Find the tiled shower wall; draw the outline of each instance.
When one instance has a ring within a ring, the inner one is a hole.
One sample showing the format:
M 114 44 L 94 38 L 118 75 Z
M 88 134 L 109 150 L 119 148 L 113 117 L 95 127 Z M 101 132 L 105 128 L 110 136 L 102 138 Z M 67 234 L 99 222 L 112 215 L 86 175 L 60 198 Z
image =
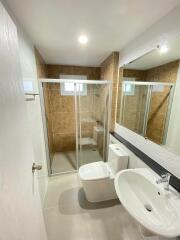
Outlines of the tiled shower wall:
M 147 94 L 147 88 L 142 86 L 136 86 L 135 89 L 135 94 L 131 96 L 127 96 L 125 100 L 126 106 L 125 104 L 125 109 L 127 106 L 128 114 L 124 114 L 123 122 L 123 126 L 124 126 L 130 129 L 135 132 L 140 134 L 142 133 L 143 119 L 144 111 L 141 111 L 145 109 L 145 102 Z M 122 77 L 136 78 L 136 81 L 145 81 L 146 75 L 146 71 L 139 70 L 127 69 L 122 70 L 122 68 L 120 69 L 121 73 L 123 71 L 123 77 L 122 74 L 120 79 L 121 81 Z M 119 96 L 118 99 L 118 108 L 120 109 L 121 100 Z M 122 84 L 123 83 L 119 84 L 119 90 L 121 94 L 122 88 Z M 120 116 L 119 114 L 119 120 L 117 121 L 120 121 Z
M 111 112 L 111 121 L 110 130 L 113 131 L 114 131 L 115 124 L 116 120 L 117 102 L 118 89 L 119 77 L 119 72 L 118 68 L 119 60 L 119 52 L 113 52 L 109 57 L 105 59 L 101 65 L 101 79 L 104 80 L 110 80 L 112 83 L 112 93 Z
M 82 138 L 85 138 L 90 137 L 88 138 L 93 138 L 93 136 L 94 126 L 96 125 L 96 121 L 98 121 L 98 119 L 96 113 L 98 96 L 99 96 L 98 90 L 98 86 L 97 85 L 93 85 L 89 84 L 91 85 L 87 85 L 87 96 L 80 96 L 79 99 L 78 111 L 80 115 L 81 119 L 80 118 L 81 124 L 81 134 Z M 101 113 L 101 108 L 100 111 Z
M 143 70 L 128 69 L 124 69 L 123 72 L 123 77 L 136 78 L 136 81 L 146 81 L 147 71 Z
M 94 111 L 94 115 L 95 119 L 97 119 L 100 123 L 101 124 L 103 125 L 104 124 L 104 120 L 106 109 L 108 102 L 108 86 L 106 85 L 99 85 L 97 86 L 96 84 L 96 91 L 94 96 L 95 106 Z
M 37 74 L 38 78 L 47 78 L 47 70 L 46 65 L 43 59 L 39 53 L 37 49 L 35 49 L 36 66 L 37 70 Z
M 88 67 L 74 66 L 56 65 L 48 65 L 50 64 L 46 65 L 47 73 L 47 77 L 51 79 L 55 78 L 56 79 L 60 78 L 60 74 L 75 75 L 86 75 L 88 80 L 99 80 L 100 78 L 100 68 L 98 67 Z
M 48 133 L 49 147 L 51 147 L 53 152 L 66 151 L 75 149 L 75 123 L 74 104 L 74 100 L 73 96 L 61 96 L 60 91 L 60 84 L 58 83 L 46 83 L 43 89 L 44 89 L 45 106 L 46 112 L 46 116 L 48 124 Z
M 47 116 L 50 127 L 49 126 L 48 133 L 52 130 L 52 134 L 50 133 L 49 140 L 51 143 L 53 152 L 68 151 L 75 150 L 75 143 L 76 145 L 75 136 L 75 123 L 74 100 L 74 96 L 61 96 L 60 91 L 60 84 L 55 84 L 49 83 L 46 90 L 45 88 L 48 101 L 47 106 Z M 96 88 L 89 84 L 87 91 L 87 96 L 81 96 L 79 109 L 81 109 L 80 115 L 81 113 L 82 126 L 81 124 L 82 132 L 82 137 L 92 137 L 93 133 L 93 128 L 96 123 L 93 119 L 95 117 L 94 110 L 95 98 L 94 100 Z M 45 65 L 48 73 L 48 78 L 59 78 L 60 74 L 77 75 L 86 75 L 88 79 L 100 80 L 100 68 L 88 67 L 65 66 L 55 65 Z
M 74 109 L 74 96 L 62 96 L 60 93 L 60 87 L 61 87 L 59 83 L 45 83 L 43 88 L 44 90 L 44 94 L 46 113 L 47 124 L 48 132 L 48 136 L 50 152 L 59 152 L 70 151 L 75 150 L 76 146 L 76 142 L 75 119 L 76 115 Z M 94 127 L 97 123 L 95 122 L 102 119 L 102 118 L 98 118 L 97 112 L 100 117 L 103 115 L 105 106 L 105 96 L 103 96 L 103 90 L 101 93 L 102 87 L 95 85 L 87 85 L 87 96 L 81 96 L 77 98 L 78 114 L 81 118 L 81 134 L 82 138 L 93 138 Z M 98 133 L 97 146 L 99 152 L 102 157 L 103 151 L 103 133 Z M 98 102 L 102 101 L 101 109 L 97 110 Z M 104 115 L 103 119 L 104 121 Z
M 133 131 L 139 134 L 142 134 L 143 132 L 143 128 L 145 109 L 145 105 L 147 97 L 148 88 L 145 86 L 137 85 L 136 87 L 135 85 L 134 95 L 127 95 L 124 100 L 124 107 L 122 123 L 123 125 L 124 126 Z
M 170 87 L 165 87 L 163 92 L 154 92 L 152 93 L 152 97 L 150 109 L 150 113 L 148 121 L 147 132 L 147 137 L 153 141 L 159 144 L 163 144 L 163 136 L 165 124 L 167 108 L 168 106 L 168 100 L 170 91 Z M 150 82 L 167 82 L 176 83 L 177 79 L 177 75 L 179 66 L 179 60 L 177 61 L 171 62 L 158 67 L 153 68 L 148 70 L 147 72 L 146 81 Z
M 44 84 L 44 93 L 46 112 L 49 145 L 50 149 L 50 153 L 58 151 L 67 151 L 75 149 L 75 125 L 74 102 L 74 96 L 60 96 L 60 84 L 50 84 Z M 113 88 L 112 95 L 112 101 L 113 99 L 112 108 L 111 120 L 113 123 L 110 129 L 113 129 L 115 122 L 116 103 L 118 79 L 118 65 L 119 53 L 112 53 L 101 65 L 101 67 L 85 67 L 75 66 L 53 65 L 45 65 L 41 65 L 41 60 L 39 63 L 40 67 L 40 77 L 46 77 L 51 79 L 55 78 L 55 79 L 59 78 L 61 74 L 74 75 L 86 75 L 87 79 L 94 80 L 101 80 L 99 79 L 111 80 Z M 80 99 L 81 107 L 78 109 L 81 109 L 81 117 L 82 123 L 81 127 L 82 133 L 82 137 L 93 137 L 93 130 L 95 125 L 97 124 L 96 121 L 99 121 L 103 126 L 104 120 L 105 109 L 107 106 L 109 98 L 108 97 L 108 91 L 107 86 L 101 85 L 96 86 L 88 85 L 88 92 L 87 96 L 81 96 Z M 99 148 L 103 148 L 100 145 Z

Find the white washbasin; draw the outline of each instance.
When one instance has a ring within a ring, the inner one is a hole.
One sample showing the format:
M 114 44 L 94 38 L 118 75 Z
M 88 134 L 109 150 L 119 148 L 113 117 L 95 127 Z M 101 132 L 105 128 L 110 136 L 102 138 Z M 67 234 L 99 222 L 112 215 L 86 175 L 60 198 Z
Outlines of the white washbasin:
M 160 236 L 169 237 L 175 237 L 180 236 L 180 195 L 175 189 L 170 186 L 169 191 L 165 190 L 164 189 L 163 183 L 159 184 L 155 183 L 160 177 L 150 169 L 142 168 L 138 169 L 129 169 L 121 171 L 116 175 L 115 180 L 115 187 L 118 197 L 122 204 L 132 217 L 133 217 L 144 227 L 153 233 Z

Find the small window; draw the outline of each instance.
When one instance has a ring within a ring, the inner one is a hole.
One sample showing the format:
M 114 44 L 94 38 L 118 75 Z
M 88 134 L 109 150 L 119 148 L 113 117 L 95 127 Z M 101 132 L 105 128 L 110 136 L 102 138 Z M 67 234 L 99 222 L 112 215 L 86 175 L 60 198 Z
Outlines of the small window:
M 135 89 L 135 85 L 130 83 L 126 83 L 122 86 L 124 87 L 123 90 L 124 94 L 129 96 L 134 95 Z
M 61 95 L 72 96 L 75 94 L 75 85 L 76 87 L 77 94 L 80 94 L 82 96 L 87 96 L 87 84 L 83 83 L 75 83 L 69 82 L 65 82 L 60 84 L 61 88 L 60 86 Z M 65 79 L 69 80 L 73 79 L 74 81 L 74 79 L 83 80 L 87 80 L 87 76 L 83 75 L 60 75 L 60 79 Z
M 23 85 L 24 91 L 25 93 L 29 93 L 33 92 L 33 85 L 32 81 L 26 81 L 28 80 L 24 81 L 23 80 Z
M 65 83 L 61 83 L 61 95 L 73 96 L 75 93 L 75 85 L 76 87 L 77 94 L 80 94 L 82 96 L 87 96 L 87 84 L 81 83 L 69 83 L 63 82 Z
M 162 85 L 153 85 L 152 88 L 152 92 L 163 92 L 164 90 L 164 86 Z

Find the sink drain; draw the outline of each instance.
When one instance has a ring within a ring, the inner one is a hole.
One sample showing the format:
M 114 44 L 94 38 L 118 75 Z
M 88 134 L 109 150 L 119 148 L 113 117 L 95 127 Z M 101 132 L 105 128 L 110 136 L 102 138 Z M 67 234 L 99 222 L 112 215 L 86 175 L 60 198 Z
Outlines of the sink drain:
M 151 205 L 150 204 L 146 204 L 144 205 L 145 209 L 149 212 L 153 212 L 151 211 L 153 210 Z

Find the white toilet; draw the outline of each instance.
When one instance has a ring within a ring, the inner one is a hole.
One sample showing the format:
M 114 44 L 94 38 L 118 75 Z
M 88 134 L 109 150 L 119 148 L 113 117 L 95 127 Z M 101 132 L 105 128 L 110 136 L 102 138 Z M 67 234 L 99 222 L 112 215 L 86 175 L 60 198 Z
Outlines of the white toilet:
M 85 193 L 86 197 L 89 202 L 97 202 L 109 200 L 118 198 L 117 197 L 114 185 L 114 178 L 117 172 L 121 170 L 126 169 L 128 164 L 128 154 L 117 144 L 110 144 L 109 146 L 108 161 L 106 163 L 102 161 L 92 163 L 84 165 L 79 168 L 79 177 L 82 183 Z

